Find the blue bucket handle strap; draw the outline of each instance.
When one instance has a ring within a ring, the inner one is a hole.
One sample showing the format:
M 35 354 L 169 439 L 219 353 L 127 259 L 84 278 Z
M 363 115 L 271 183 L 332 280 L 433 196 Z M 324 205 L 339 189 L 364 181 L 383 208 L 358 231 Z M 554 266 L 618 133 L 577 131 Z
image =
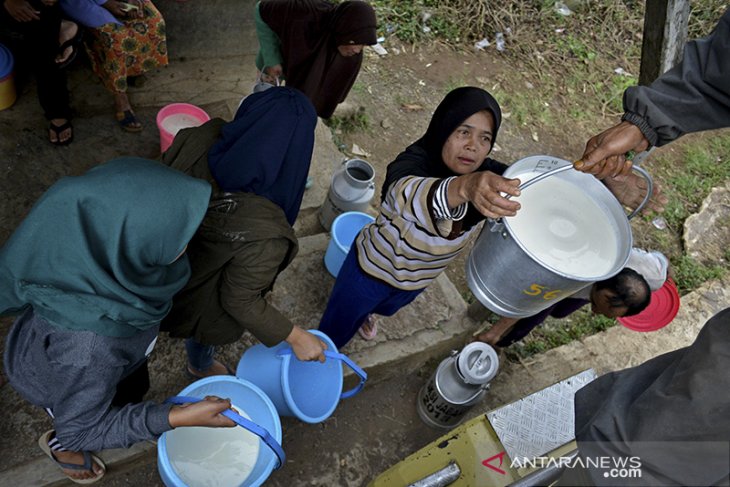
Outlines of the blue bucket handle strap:
M 341 353 L 328 350 L 324 350 L 325 357 L 342 361 L 352 369 L 360 378 L 360 383 L 352 389 L 341 394 L 340 398 L 345 399 L 353 396 L 362 390 L 368 377 L 366 372 L 352 361 L 349 357 Z M 277 352 L 277 356 L 293 355 L 293 350 L 289 347 L 285 347 Z
M 238 425 L 258 436 L 274 453 L 277 457 L 279 463 L 276 469 L 280 468 L 285 464 L 286 457 L 282 447 L 272 436 L 266 429 L 242 416 L 231 409 L 227 409 L 220 413 L 233 421 Z M 200 398 L 188 396 L 174 396 L 165 400 L 165 403 L 169 403 L 179 405 L 191 403 L 196 403 L 202 401 Z

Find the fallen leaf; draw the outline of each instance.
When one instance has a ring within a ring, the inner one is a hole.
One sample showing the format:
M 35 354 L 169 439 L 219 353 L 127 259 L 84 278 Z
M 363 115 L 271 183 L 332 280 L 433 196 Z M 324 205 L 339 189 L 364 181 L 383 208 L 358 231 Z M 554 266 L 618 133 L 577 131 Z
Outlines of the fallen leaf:
M 417 104 L 413 104 L 403 103 L 401 106 L 402 109 L 406 111 L 417 111 L 424 110 L 422 106 Z
M 356 144 L 353 143 L 351 151 L 353 155 L 361 156 L 362 157 L 367 157 L 371 155 L 366 151 L 361 148 Z

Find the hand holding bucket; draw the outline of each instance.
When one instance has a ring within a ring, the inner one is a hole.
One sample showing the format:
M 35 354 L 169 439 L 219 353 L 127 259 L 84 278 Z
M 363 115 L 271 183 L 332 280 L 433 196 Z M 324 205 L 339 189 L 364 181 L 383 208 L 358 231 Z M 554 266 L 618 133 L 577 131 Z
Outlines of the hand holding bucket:
M 347 356 L 338 352 L 334 352 L 326 349 L 324 352 L 325 357 L 330 359 L 342 361 L 352 369 L 360 379 L 359 384 L 351 390 L 344 392 L 340 395 L 340 399 L 350 398 L 362 390 L 368 377 L 366 372 L 358 366 Z M 278 351 L 277 356 L 281 357 L 294 354 L 292 348 L 285 348 Z
M 296 358 L 288 344 L 284 342 L 270 348 L 260 344 L 250 347 L 243 355 L 237 367 L 236 376 L 252 383 L 261 388 L 272 401 L 281 416 L 293 416 L 307 423 L 317 423 L 325 420 L 333 413 L 340 399 L 350 397 L 361 390 L 368 375 L 347 357 L 337 351 L 337 347 L 327 335 L 317 330 L 307 330 L 327 343 L 327 349 L 324 353 L 327 359 L 324 363 L 313 361 L 301 361 Z M 360 377 L 360 384 L 350 391 L 342 392 L 343 384 L 343 372 L 342 363 L 347 364 Z
M 220 413 L 243 427 L 246 431 L 236 428 L 181 427 L 163 433 L 158 441 L 158 470 L 166 487 L 182 487 L 197 483 L 197 479 L 215 480 L 220 485 L 235 485 L 239 487 L 257 487 L 263 484 L 274 469 L 283 465 L 285 458 L 281 445 L 282 432 L 280 419 L 275 406 L 266 394 L 251 382 L 227 375 L 209 377 L 193 382 L 181 391 L 179 395 L 167 400 L 174 404 L 198 402 L 207 396 L 227 397 L 240 413 L 229 410 Z M 259 448 L 261 441 L 269 448 Z
M 286 457 L 282 447 L 271 435 L 266 429 L 240 415 L 232 409 L 225 409 L 221 414 L 235 422 L 239 426 L 258 436 L 274 453 L 278 460 L 278 465 L 274 468 L 279 469 L 285 464 Z M 167 399 L 165 403 L 180 405 L 192 403 L 196 403 L 204 399 L 190 396 L 174 396 Z

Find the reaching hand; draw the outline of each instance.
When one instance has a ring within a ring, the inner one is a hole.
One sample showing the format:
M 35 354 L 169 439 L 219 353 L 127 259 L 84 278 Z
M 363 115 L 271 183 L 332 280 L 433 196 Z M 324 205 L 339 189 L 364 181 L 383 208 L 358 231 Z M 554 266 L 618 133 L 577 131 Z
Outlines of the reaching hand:
M 281 64 L 278 64 L 270 67 L 265 67 L 263 71 L 264 76 L 262 77 L 264 81 L 275 85 L 277 79 L 281 77 L 283 73 L 283 68 Z
M 172 407 L 168 417 L 168 421 L 173 428 L 185 426 L 226 427 L 236 426 L 236 423 L 219 413 L 231 408 L 231 403 L 229 399 L 224 399 L 214 396 L 206 396 L 204 400 L 199 402 Z
M 4 6 L 7 12 L 18 22 L 27 22 L 36 20 L 40 20 L 40 11 L 35 10 L 27 0 L 4 0 Z
M 603 182 L 614 195 L 621 204 L 632 209 L 637 208 L 641 203 L 646 195 L 648 187 L 647 182 L 643 177 L 632 172 L 627 176 L 614 177 L 610 176 L 604 179 Z M 663 212 L 668 200 L 667 196 L 663 194 L 660 184 L 654 181 L 652 195 L 642 213 L 647 213 L 651 211 L 659 213 Z
M 520 196 L 519 186 L 520 179 L 507 179 L 489 171 L 481 171 L 458 177 L 454 182 L 459 181 L 455 189 L 465 200 L 471 202 L 477 210 L 485 216 L 496 219 L 506 216 L 514 216 L 521 206 L 518 202 L 509 200 L 499 193 L 506 193 L 513 196 Z M 453 201 L 450 186 L 449 197 L 449 205 L 458 206 L 453 203 L 461 204 L 459 200 Z
M 638 127 L 625 121 L 604 131 L 588 140 L 584 153 L 580 160 L 574 164 L 575 169 L 595 175 L 599 179 L 603 179 L 609 176 L 615 177 L 620 176 L 626 176 L 630 174 L 632 162 L 625 158 L 625 154 L 632 150 L 638 152 L 648 149 L 648 142 Z
M 137 17 L 140 18 L 144 16 L 143 5 L 141 0 L 128 0 L 124 1 L 114 0 L 108 0 L 101 5 L 118 19 L 122 21 L 126 19 Z
M 286 340 L 290 344 L 295 355 L 300 361 L 312 361 L 317 360 L 323 363 L 325 362 L 324 350 L 327 350 L 327 345 L 317 336 L 304 330 L 298 326 L 294 326 Z
M 475 341 L 480 341 L 488 344 L 494 346 L 504 337 L 510 332 L 519 319 L 514 318 L 502 317 L 494 324 L 493 324 L 489 330 L 480 334 L 475 337 Z

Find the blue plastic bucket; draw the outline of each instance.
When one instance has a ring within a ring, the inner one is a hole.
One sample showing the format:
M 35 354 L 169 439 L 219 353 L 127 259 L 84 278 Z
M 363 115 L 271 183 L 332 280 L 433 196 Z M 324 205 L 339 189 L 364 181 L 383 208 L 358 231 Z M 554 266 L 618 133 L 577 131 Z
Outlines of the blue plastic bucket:
M 271 400 L 281 416 L 294 416 L 307 423 L 318 423 L 329 417 L 334 411 L 340 399 L 350 397 L 361 390 L 367 377 L 366 373 L 346 356 L 337 352 L 337 348 L 328 336 L 317 330 L 307 330 L 319 337 L 326 343 L 328 348 L 325 352 L 326 360 L 323 364 L 317 361 L 305 362 L 297 359 L 286 341 L 270 348 L 261 344 L 255 345 L 246 350 L 237 366 L 236 376 L 259 386 Z M 347 364 L 360 378 L 360 383 L 353 389 L 343 393 L 343 363 Z
M 229 409 L 224 414 L 261 438 L 258 456 L 250 473 L 240 487 L 251 487 L 260 486 L 269 476 L 274 468 L 279 466 L 285 460 L 280 446 L 282 437 L 281 423 L 275 407 L 269 398 L 255 385 L 239 378 L 228 376 L 214 376 L 199 380 L 189 385 L 180 394 L 180 396 L 167 400 L 176 404 L 201 400 L 206 396 L 211 395 L 230 399 L 233 404 L 241 409 L 250 418 L 249 422 Z M 163 433 L 158 442 L 158 471 L 165 485 L 169 487 L 185 487 L 187 483 L 178 475 L 170 458 L 170 448 L 167 441 L 174 441 L 174 431 Z
M 324 257 L 325 266 L 332 276 L 336 278 L 343 263 L 356 237 L 362 228 L 374 221 L 373 217 L 365 213 L 359 212 L 346 212 L 341 214 L 333 221 L 331 229 L 331 238 Z
M 0 45 L 0 110 L 6 109 L 13 105 L 16 99 L 16 92 L 14 84 L 14 59 L 12 54 L 8 48 L 1 44 Z

